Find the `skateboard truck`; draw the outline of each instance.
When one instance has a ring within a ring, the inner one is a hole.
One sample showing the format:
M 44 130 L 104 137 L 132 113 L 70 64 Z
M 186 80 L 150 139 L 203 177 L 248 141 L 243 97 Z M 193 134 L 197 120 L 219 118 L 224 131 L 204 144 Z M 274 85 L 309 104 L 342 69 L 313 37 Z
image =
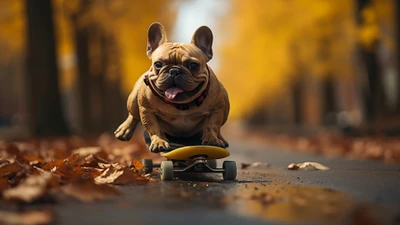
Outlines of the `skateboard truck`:
M 200 145 L 187 146 L 173 143 L 169 143 L 171 147 L 169 152 L 161 153 L 162 156 L 168 159 L 168 161 L 162 161 L 161 164 L 153 164 L 152 159 L 143 159 L 142 163 L 146 168 L 146 173 L 152 172 L 153 168 L 160 167 L 161 180 L 172 180 L 174 176 L 179 176 L 179 174 L 188 173 L 222 173 L 224 180 L 235 180 L 237 175 L 236 161 L 224 161 L 222 168 L 217 168 L 216 158 L 217 159 L 225 158 L 231 154 L 224 148 L 214 146 Z M 148 146 L 152 142 L 145 132 L 145 139 Z
M 237 173 L 236 162 L 232 161 L 223 161 L 223 168 L 215 168 L 211 162 L 216 160 L 207 160 L 206 156 L 199 155 L 201 156 L 194 156 L 189 162 L 187 161 L 185 162 L 186 166 L 174 166 L 174 163 L 181 162 L 180 160 L 178 161 L 173 160 L 169 161 L 162 161 L 161 164 L 153 164 L 151 159 L 143 159 L 142 163 L 146 168 L 146 173 L 152 172 L 153 168 L 160 168 L 160 172 L 161 180 L 172 180 L 175 176 L 179 176 L 179 174 L 190 173 L 222 173 L 224 180 L 235 180 Z M 193 147 L 192 145 L 188 147 Z

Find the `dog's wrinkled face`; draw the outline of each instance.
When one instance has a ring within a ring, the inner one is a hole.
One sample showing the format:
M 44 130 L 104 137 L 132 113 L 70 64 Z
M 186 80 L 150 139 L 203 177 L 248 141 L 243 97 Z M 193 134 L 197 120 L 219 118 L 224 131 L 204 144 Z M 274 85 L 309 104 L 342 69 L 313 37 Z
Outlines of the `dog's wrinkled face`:
M 211 44 L 212 46 L 212 34 L 208 27 L 201 27 L 196 31 L 190 44 L 176 43 L 167 42 L 164 28 L 157 23 L 149 28 L 148 49 L 147 54 L 152 61 L 152 65 L 149 71 L 149 79 L 155 86 L 160 94 L 166 97 L 169 101 L 177 103 L 186 103 L 192 101 L 200 95 L 206 88 L 209 77 L 209 72 L 207 66 L 207 62 L 211 59 L 212 55 Z
M 150 78 L 162 94 L 169 100 L 175 102 L 186 102 L 199 95 L 206 85 L 209 77 L 206 62 L 206 58 L 202 52 L 196 47 L 190 44 L 172 43 L 166 43 L 156 49 L 156 50 L 152 55 L 152 63 Z

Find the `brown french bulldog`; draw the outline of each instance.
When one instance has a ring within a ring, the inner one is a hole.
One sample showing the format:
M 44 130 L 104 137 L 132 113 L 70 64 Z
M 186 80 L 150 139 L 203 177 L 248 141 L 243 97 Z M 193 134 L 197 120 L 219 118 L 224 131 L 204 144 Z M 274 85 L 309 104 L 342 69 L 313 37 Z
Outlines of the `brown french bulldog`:
M 128 117 L 117 129 L 114 133 L 119 140 L 128 141 L 131 137 L 140 120 L 151 138 L 150 151 L 155 152 L 166 151 L 169 147 L 168 137 L 188 138 L 197 135 L 201 136 L 201 144 L 225 147 L 229 145 L 222 136 L 220 129 L 227 119 L 229 111 L 229 101 L 227 92 L 207 63 L 213 56 L 212 46 L 213 38 L 212 31 L 206 25 L 196 29 L 190 44 L 168 42 L 165 30 L 161 23 L 155 22 L 148 28 L 147 56 L 153 61 L 150 69 L 138 79 L 127 101 L 127 106 L 129 113 Z

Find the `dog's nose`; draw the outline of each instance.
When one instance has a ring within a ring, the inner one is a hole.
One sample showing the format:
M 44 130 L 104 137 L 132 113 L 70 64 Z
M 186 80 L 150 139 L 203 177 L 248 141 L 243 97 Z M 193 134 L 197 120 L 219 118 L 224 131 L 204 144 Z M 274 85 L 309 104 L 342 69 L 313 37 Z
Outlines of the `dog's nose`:
M 171 68 L 169 71 L 170 75 L 173 76 L 177 76 L 177 75 L 182 73 L 182 70 L 178 68 Z

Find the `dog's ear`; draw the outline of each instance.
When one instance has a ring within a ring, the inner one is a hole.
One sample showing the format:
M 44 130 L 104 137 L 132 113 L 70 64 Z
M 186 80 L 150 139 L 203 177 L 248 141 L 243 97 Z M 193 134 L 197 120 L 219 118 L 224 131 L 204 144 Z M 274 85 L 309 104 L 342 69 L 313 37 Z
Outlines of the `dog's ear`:
M 167 38 L 164 26 L 160 23 L 159 22 L 155 22 L 151 24 L 148 30 L 148 37 L 147 48 L 146 52 L 148 57 L 151 58 L 151 54 L 161 45 L 166 42 L 167 42 Z
M 212 32 L 210 28 L 206 26 L 202 26 L 198 28 L 193 35 L 191 43 L 192 43 L 196 46 L 206 55 L 207 59 L 207 61 L 211 60 L 213 56 L 212 44 L 213 42 L 213 36 Z

